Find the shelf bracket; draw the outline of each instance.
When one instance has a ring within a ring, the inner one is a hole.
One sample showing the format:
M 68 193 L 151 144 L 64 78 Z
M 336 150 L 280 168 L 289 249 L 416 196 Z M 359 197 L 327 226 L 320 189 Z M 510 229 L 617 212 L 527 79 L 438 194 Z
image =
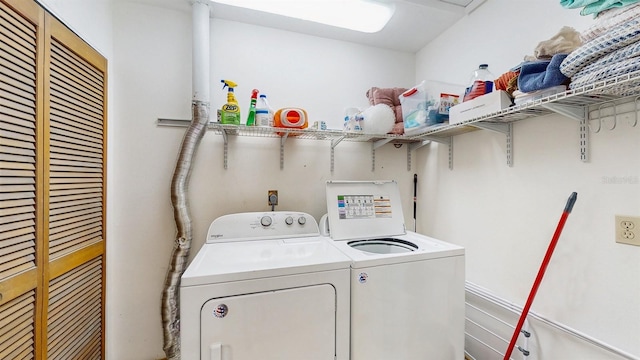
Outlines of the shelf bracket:
M 223 149 L 223 159 L 224 169 L 226 170 L 228 167 L 228 135 L 226 131 L 224 130 L 223 129 L 222 134 L 224 142 Z
M 432 141 L 428 140 L 424 140 L 416 143 L 412 143 L 407 146 L 407 171 L 411 171 L 412 165 L 412 151 L 413 151 L 426 145 L 430 143 Z
M 374 172 L 375 170 L 375 150 L 380 147 L 392 141 L 394 139 L 388 138 L 380 140 L 379 140 L 372 142 L 372 167 L 371 171 Z
M 448 146 L 449 169 L 453 171 L 453 137 L 442 137 L 426 136 L 421 138 L 428 140 L 439 143 L 444 144 Z
M 510 131 L 509 128 L 510 123 L 481 123 L 479 122 L 477 123 L 468 124 L 471 125 L 471 126 L 486 130 L 488 130 L 496 132 L 503 134 L 508 135 Z
M 579 132 L 580 158 L 582 162 L 589 162 L 589 150 L 590 146 L 589 139 L 589 128 L 588 109 L 585 108 L 585 115 L 581 121 L 580 119 L 579 128 Z
M 513 128 L 512 123 L 474 123 L 469 125 L 482 129 L 497 132 L 506 135 L 506 157 L 508 167 L 513 167 Z
M 570 118 L 579 121 L 580 154 L 580 158 L 582 162 L 589 162 L 589 136 L 588 132 L 589 126 L 589 112 L 588 107 L 580 107 L 563 105 L 559 104 L 547 103 L 540 106 L 559 114 Z M 614 128 L 616 119 L 614 113 Z M 614 106 L 614 112 L 615 110 L 615 103 Z
M 188 127 L 192 121 L 193 120 L 183 119 L 173 119 L 161 118 L 157 118 L 156 124 L 159 126 L 174 127 Z
M 553 103 L 546 103 L 539 106 L 549 110 L 561 115 L 565 116 L 578 121 L 582 121 L 586 118 L 584 109 L 581 107 L 571 106 Z
M 284 135 L 281 136 L 280 143 L 280 170 L 283 170 L 284 166 L 284 145 L 288 137 L 289 133 L 290 132 L 285 132 Z
M 332 174 L 334 172 L 335 154 L 335 147 L 341 142 L 345 139 L 346 135 L 344 135 L 337 138 L 331 140 L 330 159 L 330 170 Z

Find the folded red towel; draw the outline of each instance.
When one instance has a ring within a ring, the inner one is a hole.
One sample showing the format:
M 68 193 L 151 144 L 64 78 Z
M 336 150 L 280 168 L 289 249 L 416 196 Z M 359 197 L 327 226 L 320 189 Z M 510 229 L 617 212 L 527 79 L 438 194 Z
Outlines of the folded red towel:
M 519 71 L 509 71 L 503 74 L 494 81 L 495 87 L 498 90 L 503 90 L 509 92 L 510 84 L 511 83 L 513 78 L 517 78 L 519 74 Z M 514 89 L 510 91 L 513 92 Z

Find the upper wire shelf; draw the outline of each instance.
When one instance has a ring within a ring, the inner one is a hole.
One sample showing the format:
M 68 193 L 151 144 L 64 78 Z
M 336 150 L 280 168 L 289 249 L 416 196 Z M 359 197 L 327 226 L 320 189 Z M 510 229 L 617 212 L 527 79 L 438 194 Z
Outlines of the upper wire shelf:
M 332 140 L 338 138 L 343 138 L 343 140 L 365 142 L 389 139 L 395 142 L 413 142 L 409 138 L 401 135 L 387 134 L 368 134 L 361 132 L 349 132 L 338 130 L 294 129 L 296 128 L 281 128 L 253 126 L 222 124 L 215 122 L 208 123 L 208 130 L 220 135 L 224 134 L 228 135 L 277 138 L 288 137 L 294 137 L 298 139 L 325 140 Z M 158 119 L 158 125 L 163 126 L 185 127 L 189 125 L 190 120 Z
M 411 143 L 435 137 L 448 137 L 471 131 L 479 130 L 473 124 L 481 122 L 496 122 L 509 123 L 533 117 L 546 115 L 558 112 L 559 107 L 574 109 L 576 114 L 583 113 L 585 108 L 589 111 L 597 109 L 600 104 L 611 103 L 617 105 L 638 100 L 638 95 L 625 97 L 600 93 L 613 87 L 638 83 L 640 88 L 640 70 L 611 79 L 597 82 L 576 89 L 572 89 L 529 102 L 509 107 L 500 111 L 491 113 L 453 125 L 445 124 L 433 126 L 418 134 L 408 135 L 379 134 L 375 135 L 358 132 L 347 132 L 339 130 L 295 129 L 286 129 L 239 125 L 226 125 L 215 122 L 209 123 L 208 128 L 218 134 L 260 137 L 274 137 L 293 136 L 300 139 L 330 140 L 339 138 L 343 140 L 365 142 L 383 140 L 398 143 Z M 172 126 L 187 127 L 190 121 L 186 120 L 158 119 L 158 126 Z
M 502 122 L 507 123 L 558 112 L 557 107 L 573 108 L 578 112 L 583 112 L 585 108 L 590 112 L 602 104 L 611 103 L 618 105 L 638 100 L 638 94 L 640 94 L 640 70 L 607 80 L 599 81 L 576 89 L 572 89 L 522 104 L 512 106 L 503 110 L 491 113 L 456 124 L 432 127 L 421 133 L 407 137 L 418 140 L 426 136 L 433 136 L 444 137 L 457 135 L 461 133 L 476 130 L 478 128 L 469 125 L 480 122 Z M 638 87 L 637 94 L 629 96 L 608 95 L 599 92 L 621 85 L 634 84 Z

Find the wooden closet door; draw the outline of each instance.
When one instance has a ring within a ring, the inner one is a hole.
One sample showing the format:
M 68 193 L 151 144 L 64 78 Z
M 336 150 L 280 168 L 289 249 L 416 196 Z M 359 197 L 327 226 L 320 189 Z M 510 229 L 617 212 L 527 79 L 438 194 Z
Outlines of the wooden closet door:
M 43 233 L 46 245 L 44 283 L 48 285 L 45 308 L 46 322 L 47 359 L 102 359 L 104 351 L 105 272 L 106 132 L 106 59 L 53 17 L 47 16 L 44 24 L 48 35 L 45 40 L 45 105 L 45 144 L 44 175 L 46 182 L 44 189 L 46 226 Z
M 42 131 L 42 61 L 42 27 L 44 12 L 31 1 L 1 1 L 0 6 L 0 359 L 35 359 L 42 324 L 36 320 L 42 315 L 43 285 L 43 236 L 43 174 L 41 165 L 44 153 Z
M 61 23 L 47 13 L 33 0 L 0 0 L 0 359 L 104 359 L 106 182 L 106 60 Z

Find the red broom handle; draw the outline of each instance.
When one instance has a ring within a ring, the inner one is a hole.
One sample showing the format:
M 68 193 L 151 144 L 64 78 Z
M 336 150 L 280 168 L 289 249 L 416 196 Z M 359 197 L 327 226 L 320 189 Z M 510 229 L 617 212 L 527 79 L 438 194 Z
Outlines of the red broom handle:
M 569 198 L 548 248 L 538 273 L 533 285 L 526 303 L 513 334 L 507 350 L 504 356 L 503 360 L 509 360 L 523 325 L 541 282 L 544 276 L 547 266 L 550 261 L 556 245 L 568 216 L 571 212 L 577 198 L 577 193 L 573 192 Z

